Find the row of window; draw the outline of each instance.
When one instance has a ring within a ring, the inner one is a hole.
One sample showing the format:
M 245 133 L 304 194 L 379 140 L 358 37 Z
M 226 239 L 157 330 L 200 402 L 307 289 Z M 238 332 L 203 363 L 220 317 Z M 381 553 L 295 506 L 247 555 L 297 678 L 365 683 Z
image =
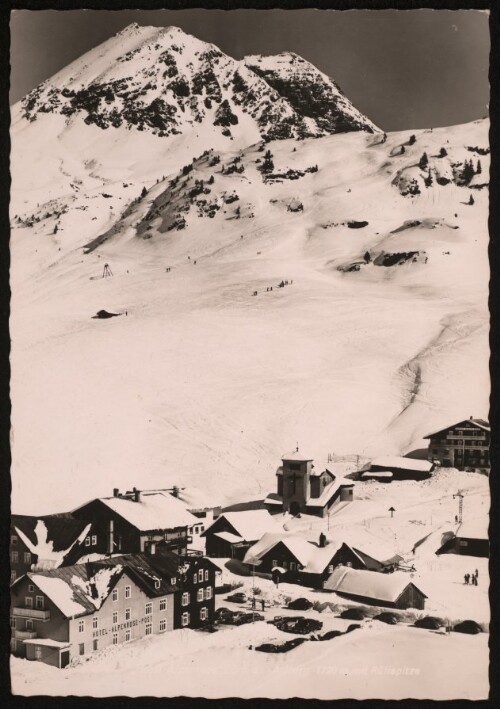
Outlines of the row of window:
M 166 611 L 167 607 L 167 598 L 162 598 L 159 602 L 159 612 Z M 148 602 L 145 606 L 145 616 L 153 614 L 153 602 Z M 132 608 L 125 608 L 125 621 L 128 621 L 132 619 Z M 118 615 L 118 611 L 114 611 L 112 614 L 112 624 L 115 625 L 119 622 Z M 79 622 L 78 627 L 79 632 L 84 632 L 85 628 L 85 619 L 81 619 Z M 92 625 L 93 629 L 98 629 L 98 616 L 94 616 L 92 619 Z
M 90 535 L 85 538 L 85 543 L 84 541 L 85 546 L 96 546 L 97 544 L 97 535 Z
M 44 610 L 44 595 L 36 595 L 35 600 L 35 608 L 40 610 Z M 33 608 L 33 597 L 29 596 L 25 596 L 25 608 Z M 29 584 L 28 590 L 30 592 L 34 592 L 34 586 Z
M 199 602 L 205 600 L 210 600 L 212 597 L 212 587 L 209 586 L 204 589 L 200 587 L 197 591 L 197 601 Z M 190 601 L 190 596 L 189 592 L 185 592 L 182 594 L 181 605 L 185 606 L 189 605 Z
M 19 563 L 19 552 L 17 551 L 11 551 L 11 563 Z M 29 552 L 24 552 L 23 557 L 24 564 L 31 564 L 31 553 Z
M 193 581 L 195 584 L 199 582 L 208 581 L 209 579 L 209 571 L 207 570 L 199 569 L 198 573 L 195 572 L 193 577 Z

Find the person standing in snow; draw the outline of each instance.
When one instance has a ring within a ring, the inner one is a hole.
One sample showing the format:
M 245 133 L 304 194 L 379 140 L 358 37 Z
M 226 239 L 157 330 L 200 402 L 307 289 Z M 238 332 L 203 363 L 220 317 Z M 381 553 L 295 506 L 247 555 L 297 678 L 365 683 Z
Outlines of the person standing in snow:
M 263 599 L 261 599 L 261 610 L 264 611 L 265 609 L 265 600 Z
M 469 574 L 465 574 L 464 576 L 464 580 L 465 584 L 467 584 L 468 586 L 469 580 Z

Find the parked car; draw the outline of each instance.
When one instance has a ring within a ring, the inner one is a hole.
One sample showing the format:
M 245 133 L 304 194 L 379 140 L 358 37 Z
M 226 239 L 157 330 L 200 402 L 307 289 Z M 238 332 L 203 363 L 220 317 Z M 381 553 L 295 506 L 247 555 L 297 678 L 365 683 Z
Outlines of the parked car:
M 219 623 L 227 623 L 232 622 L 235 612 L 225 607 L 220 607 L 215 611 L 214 616 L 214 620 Z
M 236 614 L 238 617 L 234 621 L 234 625 L 239 625 L 266 620 L 262 614 L 249 612 L 251 613 L 242 613 Z
M 238 592 L 226 597 L 226 601 L 237 603 L 245 603 L 247 600 L 247 595 L 242 592 Z

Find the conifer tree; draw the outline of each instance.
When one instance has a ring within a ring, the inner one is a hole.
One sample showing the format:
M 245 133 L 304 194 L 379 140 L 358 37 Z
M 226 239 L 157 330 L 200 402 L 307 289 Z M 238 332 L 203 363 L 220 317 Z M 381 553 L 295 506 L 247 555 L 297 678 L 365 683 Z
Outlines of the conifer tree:
M 419 162 L 419 166 L 422 170 L 426 168 L 428 165 L 428 157 L 426 153 L 424 152 L 421 157 Z
M 472 195 L 471 193 L 468 204 L 472 206 L 475 203 Z
M 411 145 L 412 145 L 416 142 L 416 138 L 414 134 L 412 134 L 409 139 L 408 143 Z
M 477 161 L 476 174 L 480 174 L 482 172 L 482 168 L 480 160 Z

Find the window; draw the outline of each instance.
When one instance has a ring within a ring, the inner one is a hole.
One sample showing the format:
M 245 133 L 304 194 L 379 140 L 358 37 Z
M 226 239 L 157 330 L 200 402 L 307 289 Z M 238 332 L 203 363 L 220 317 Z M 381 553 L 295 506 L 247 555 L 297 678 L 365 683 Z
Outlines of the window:
M 131 597 L 131 587 L 132 586 L 128 585 L 126 586 L 125 587 L 125 598 L 127 599 Z
M 187 606 L 189 603 L 189 593 L 186 592 L 182 594 L 182 598 L 181 602 L 182 606 Z
M 172 577 L 170 581 L 171 583 L 171 585 L 176 585 L 176 578 L 174 577 Z
M 208 581 L 209 579 L 209 571 L 207 570 L 205 570 L 205 581 Z
M 98 639 L 94 639 L 93 642 L 93 649 L 94 651 L 98 650 Z
M 115 625 L 118 623 L 118 612 L 116 611 L 114 611 L 112 615 L 112 624 Z
M 153 611 L 153 606 L 152 602 L 148 602 L 147 604 L 146 602 L 145 613 L 147 615 L 151 615 Z
M 197 592 L 197 601 L 203 601 L 204 599 L 204 592 L 203 588 L 199 588 Z
M 160 587 L 161 583 L 160 579 L 156 578 L 155 579 L 155 588 L 157 591 Z
M 29 552 L 24 552 L 24 563 L 27 564 L 31 564 L 31 553 Z
M 90 538 L 88 535 L 85 539 L 85 546 L 90 546 L 91 540 L 90 542 Z
M 95 616 L 93 618 L 93 629 L 97 629 L 98 627 L 98 618 L 99 617 Z
M 125 620 L 127 621 L 131 619 L 131 610 L 132 609 L 128 608 L 126 609 L 125 610 Z
M 279 565 L 277 560 L 272 560 L 272 565 L 273 567 L 277 567 Z
M 131 640 L 131 630 L 129 629 L 127 629 L 125 633 L 125 641 L 127 642 Z
M 190 624 L 189 623 L 190 616 L 188 612 L 186 612 L 182 614 L 181 623 L 183 627 L 185 627 Z
M 91 543 L 93 546 L 97 545 L 97 535 L 92 535 L 91 539 Z
M 34 585 L 30 584 L 28 586 L 28 591 L 31 593 L 33 593 L 35 589 L 34 590 Z
M 283 568 L 286 569 L 288 568 L 288 563 L 287 561 L 283 561 L 282 564 Z
M 152 633 L 152 625 L 150 622 L 146 624 L 145 633 L 147 635 L 151 635 Z
M 43 660 L 42 659 L 42 649 L 40 646 L 36 646 L 35 649 L 35 659 L 39 661 Z
M 10 617 L 10 627 L 13 629 L 17 628 L 16 627 L 16 618 L 14 617 Z
M 294 562 L 290 562 L 290 569 L 291 571 L 295 571 L 296 569 L 296 563 Z
M 33 620 L 31 619 L 26 619 L 25 625 L 25 629 L 28 630 L 33 630 Z
M 79 646 L 79 655 L 84 655 L 85 650 L 84 645 L 84 643 L 80 643 Z
M 25 607 L 28 608 L 32 608 L 33 606 L 33 598 L 28 596 L 26 597 L 25 598 Z
M 18 563 L 19 559 L 19 555 L 17 551 L 12 551 L 11 554 L 11 562 L 14 563 Z
M 161 611 L 165 611 L 167 606 L 167 599 L 165 598 L 161 598 L 159 604 L 159 610 Z
M 117 633 L 113 633 L 112 638 L 112 643 L 113 645 L 117 645 L 118 643 L 118 635 Z
M 333 573 L 333 570 L 334 568 L 332 564 L 331 564 L 329 565 L 328 565 L 327 569 L 327 573 L 329 574 Z
M 11 538 L 11 545 L 16 545 L 18 541 L 18 537 L 16 535 L 12 535 Z
M 159 625 L 159 632 L 164 632 L 166 629 L 166 618 L 165 620 L 164 618 L 160 620 Z
M 210 600 L 212 597 L 212 586 L 211 588 L 210 586 L 205 589 L 205 600 Z
M 203 569 L 200 569 L 198 573 L 198 578 L 199 582 L 203 582 Z
M 197 582 L 198 577 L 196 572 L 195 571 L 193 578 L 193 583 L 196 584 Z
M 44 596 L 37 595 L 36 597 L 36 601 L 35 606 L 37 609 L 44 609 Z
M 84 632 L 85 628 L 85 622 L 84 620 L 80 620 L 78 624 L 78 631 L 81 632 L 79 633 Z
M 117 601 L 118 599 L 118 589 L 114 588 L 112 592 L 112 601 Z
M 200 611 L 200 619 L 203 621 L 207 619 L 208 615 L 208 610 L 206 607 L 202 607 Z
M 11 571 L 10 576 L 10 582 L 12 585 L 16 579 L 16 571 Z

